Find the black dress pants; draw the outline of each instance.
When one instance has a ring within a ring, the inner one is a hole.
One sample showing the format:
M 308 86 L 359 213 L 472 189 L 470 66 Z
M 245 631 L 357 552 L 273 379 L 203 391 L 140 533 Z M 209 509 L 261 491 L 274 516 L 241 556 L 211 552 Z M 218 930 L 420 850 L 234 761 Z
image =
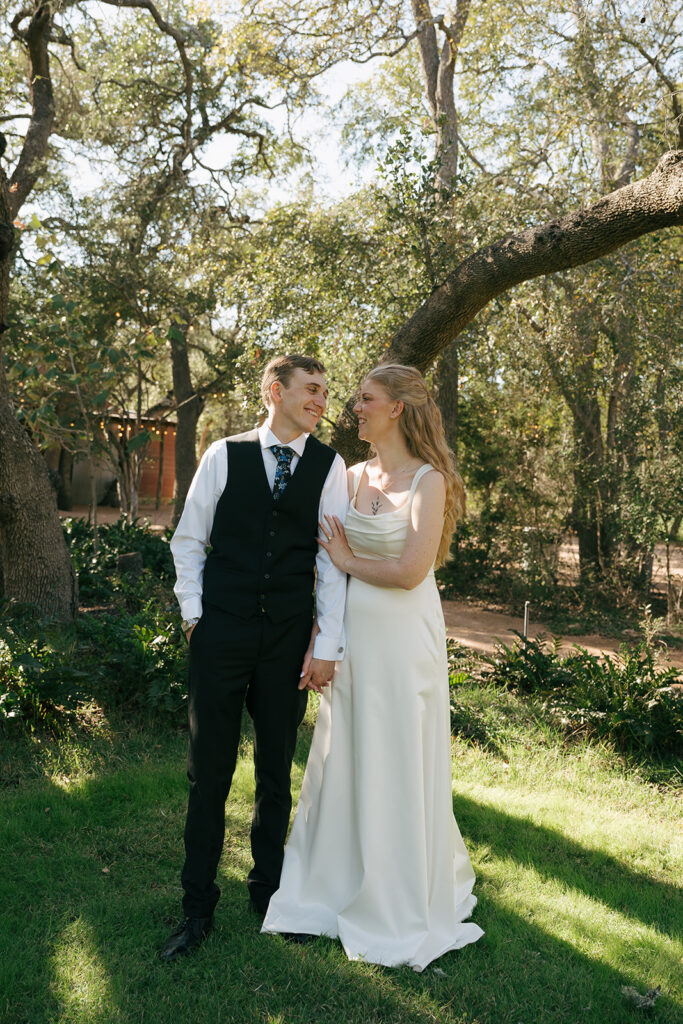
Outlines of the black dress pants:
M 298 728 L 306 711 L 307 691 L 298 689 L 302 661 L 311 635 L 312 614 L 299 615 L 282 623 L 272 623 L 265 614 L 246 620 L 207 604 L 190 640 L 190 669 L 188 774 L 190 789 L 185 835 L 186 858 L 181 877 L 184 890 L 183 911 L 186 916 L 210 917 L 221 894 L 215 880 L 223 845 L 225 826 L 225 808 L 238 753 L 242 712 L 244 701 L 254 724 L 255 800 L 251 833 L 251 846 L 254 865 L 247 882 L 252 901 L 263 905 L 278 888 L 291 807 L 291 768 Z

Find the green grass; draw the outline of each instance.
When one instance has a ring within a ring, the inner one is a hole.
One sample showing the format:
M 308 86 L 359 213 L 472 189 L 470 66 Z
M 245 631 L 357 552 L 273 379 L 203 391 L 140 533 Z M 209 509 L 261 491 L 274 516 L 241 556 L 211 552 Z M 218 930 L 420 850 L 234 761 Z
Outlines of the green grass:
M 186 796 L 184 735 L 102 725 L 97 735 L 78 741 L 5 740 L 0 751 L 0 1015 L 3 1024 L 147 1024 L 226 1022 L 276 1024 L 356 1024 L 439 1022 L 466 1024 L 631 1024 L 645 1015 L 625 1000 L 620 986 L 662 987 L 663 996 L 645 1016 L 659 1024 L 680 1020 L 683 999 L 680 877 L 682 853 L 677 842 L 677 794 L 669 777 L 623 764 L 607 747 L 565 743 L 545 725 L 531 703 L 489 689 L 460 689 L 457 703 L 469 708 L 478 742 L 454 742 L 454 809 L 478 876 L 475 919 L 487 933 L 478 943 L 447 955 L 423 973 L 347 962 L 338 943 L 322 939 L 302 948 L 259 933 L 259 921 L 248 908 L 244 880 L 250 864 L 248 837 L 253 787 L 249 737 L 245 741 L 227 811 L 228 833 L 219 881 L 223 891 L 212 936 L 196 955 L 172 966 L 160 964 L 156 953 L 179 914 L 179 875 Z M 295 765 L 296 788 L 300 785 L 311 731 L 309 719 L 301 733 Z

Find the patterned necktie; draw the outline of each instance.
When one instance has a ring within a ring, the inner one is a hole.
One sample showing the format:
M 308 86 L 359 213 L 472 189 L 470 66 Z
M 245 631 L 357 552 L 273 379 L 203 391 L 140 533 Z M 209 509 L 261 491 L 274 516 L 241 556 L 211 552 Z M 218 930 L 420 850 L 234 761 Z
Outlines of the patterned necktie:
M 273 500 L 276 501 L 280 498 L 286 487 L 291 477 L 291 461 L 295 454 L 294 450 L 288 446 L 274 445 L 270 445 L 271 449 L 277 460 L 277 466 L 274 480 L 273 493 Z

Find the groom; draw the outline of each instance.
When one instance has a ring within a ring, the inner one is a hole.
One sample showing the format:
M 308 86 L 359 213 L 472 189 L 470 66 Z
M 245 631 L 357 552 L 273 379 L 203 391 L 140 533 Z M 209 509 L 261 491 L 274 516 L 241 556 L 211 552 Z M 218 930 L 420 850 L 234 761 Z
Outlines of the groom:
M 190 791 L 184 838 L 186 857 L 182 873 L 184 921 L 162 949 L 162 959 L 170 962 L 198 947 L 208 933 L 220 891 L 215 881 L 224 838 L 225 806 L 237 757 L 243 703 L 253 720 L 256 787 L 251 834 L 253 865 L 247 881 L 252 906 L 263 916 L 279 882 L 291 806 L 290 775 L 298 728 L 305 711 L 308 688 L 320 692 L 332 679 L 335 662 L 344 655 L 343 618 L 346 580 L 317 543 L 318 523 L 326 513 L 345 519 L 348 502 L 345 468 L 340 456 L 310 435 L 326 410 L 325 366 L 311 356 L 289 355 L 273 358 L 265 370 L 260 391 L 269 415 L 260 429 L 215 442 L 204 454 L 186 498 L 184 510 L 171 543 L 177 574 L 176 590 L 190 653 L 188 774 Z M 314 582 L 316 598 L 315 624 L 312 619 Z

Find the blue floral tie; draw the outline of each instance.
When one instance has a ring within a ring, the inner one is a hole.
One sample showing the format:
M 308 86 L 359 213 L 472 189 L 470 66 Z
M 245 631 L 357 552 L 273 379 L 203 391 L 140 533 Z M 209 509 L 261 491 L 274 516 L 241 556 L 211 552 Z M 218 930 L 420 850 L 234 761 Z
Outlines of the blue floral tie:
M 291 472 L 290 465 L 295 453 L 293 449 L 287 446 L 275 445 L 270 445 L 271 449 L 277 460 L 277 465 L 273 489 L 273 500 L 276 501 L 280 498 L 286 487 L 291 477 Z

